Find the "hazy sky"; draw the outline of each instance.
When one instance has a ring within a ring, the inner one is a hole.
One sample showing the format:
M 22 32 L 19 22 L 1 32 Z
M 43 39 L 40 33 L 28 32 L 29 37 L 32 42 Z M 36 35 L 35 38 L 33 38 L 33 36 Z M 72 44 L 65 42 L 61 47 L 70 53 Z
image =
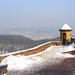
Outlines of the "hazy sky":
M 0 0 L 0 29 L 3 28 L 18 28 L 22 27 L 20 28 L 27 27 L 49 27 L 53 26 L 60 27 L 65 23 L 69 24 L 71 27 L 75 27 L 75 0 Z

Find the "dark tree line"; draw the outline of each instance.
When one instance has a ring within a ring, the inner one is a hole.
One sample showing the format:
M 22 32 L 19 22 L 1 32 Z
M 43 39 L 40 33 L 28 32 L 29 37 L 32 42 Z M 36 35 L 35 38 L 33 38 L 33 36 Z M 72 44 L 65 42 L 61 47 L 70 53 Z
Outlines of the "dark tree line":
M 49 41 L 53 41 L 56 40 L 54 41 L 59 40 L 59 38 L 55 38 L 50 40 L 51 39 L 48 39 L 37 41 L 32 40 L 26 37 L 25 37 L 18 35 L 0 35 L 0 54 L 11 52 L 22 50 L 23 50 L 34 47 L 38 45 L 42 44 Z

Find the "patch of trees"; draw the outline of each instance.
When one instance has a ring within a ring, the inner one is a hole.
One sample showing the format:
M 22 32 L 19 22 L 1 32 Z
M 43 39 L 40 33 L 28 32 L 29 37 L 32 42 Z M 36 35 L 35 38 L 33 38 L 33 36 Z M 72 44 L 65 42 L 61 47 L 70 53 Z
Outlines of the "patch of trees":
M 55 41 L 59 40 L 59 36 L 58 38 L 50 39 L 52 40 L 48 39 L 37 41 L 31 40 L 31 39 L 23 36 L 17 35 L 0 35 L 0 54 L 11 52 L 22 50 L 23 50 L 34 47 L 38 45 L 42 44 L 49 41 Z

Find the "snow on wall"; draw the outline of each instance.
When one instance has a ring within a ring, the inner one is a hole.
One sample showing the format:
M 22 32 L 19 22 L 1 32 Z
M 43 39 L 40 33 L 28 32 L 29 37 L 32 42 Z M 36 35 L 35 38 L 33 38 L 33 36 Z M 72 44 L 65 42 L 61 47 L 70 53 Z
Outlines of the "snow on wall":
M 60 42 L 58 41 L 51 41 L 47 42 L 43 44 L 39 45 L 35 47 L 24 50 L 14 52 L 3 54 L 0 55 L 1 56 L 5 56 L 18 53 L 26 51 L 30 51 L 31 50 L 36 49 L 43 46 L 52 42 Z
M 74 49 L 75 45 L 74 43 L 71 44 L 67 46 L 64 46 L 57 51 L 57 54 L 62 56 L 71 57 L 75 57 L 75 55 L 70 54 L 69 52 L 74 51 L 75 51 L 75 47 Z M 66 53 L 66 54 L 63 53 L 67 52 Z
M 15 55 L 13 56 L 20 55 L 25 55 L 26 56 L 34 54 L 41 52 L 45 50 L 52 45 L 57 45 L 57 46 L 62 44 L 62 42 L 60 41 L 51 41 L 40 45 L 33 48 L 32 48 L 25 50 L 18 51 L 10 53 L 0 55 L 0 62 L 5 58 L 10 55 Z
M 65 59 L 67 56 L 64 56 L 57 54 L 58 50 L 59 50 L 63 47 L 61 46 L 52 46 L 48 48 L 44 51 L 36 54 L 35 54 L 27 56 L 13 56 L 11 55 L 5 58 L 1 63 L 3 64 L 7 64 L 8 66 L 7 70 L 8 68 L 8 75 L 27 75 L 33 73 L 33 72 L 38 71 L 51 65 L 58 64 L 62 62 L 64 58 Z M 55 58 L 62 58 L 57 60 L 58 59 Z M 71 57 L 73 56 L 68 56 L 70 57 Z

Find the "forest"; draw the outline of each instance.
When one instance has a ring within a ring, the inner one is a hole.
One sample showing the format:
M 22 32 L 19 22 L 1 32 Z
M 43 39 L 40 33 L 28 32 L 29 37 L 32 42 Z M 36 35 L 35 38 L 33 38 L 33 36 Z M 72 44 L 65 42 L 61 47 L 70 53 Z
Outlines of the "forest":
M 59 41 L 59 37 L 52 39 L 45 39 L 37 41 L 32 40 L 29 38 L 19 35 L 0 35 L 0 54 L 8 53 L 11 52 L 23 50 L 31 48 L 39 45 L 50 41 Z

